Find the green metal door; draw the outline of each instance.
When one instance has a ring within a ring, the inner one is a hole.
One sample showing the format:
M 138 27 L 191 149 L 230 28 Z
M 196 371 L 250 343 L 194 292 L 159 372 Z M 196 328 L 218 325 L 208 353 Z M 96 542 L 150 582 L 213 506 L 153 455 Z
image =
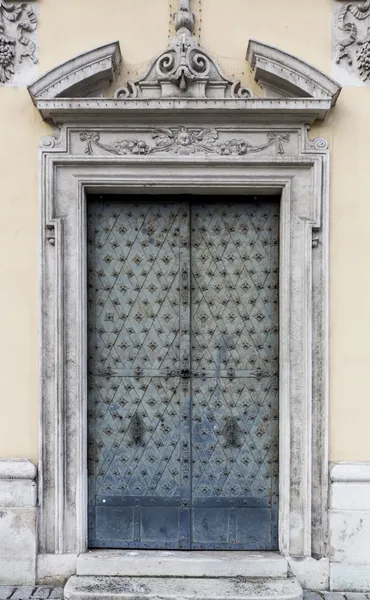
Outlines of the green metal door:
M 176 203 L 157 202 L 152 196 L 103 201 L 91 198 L 88 204 L 89 439 L 89 547 L 208 549 L 277 549 L 278 459 L 278 252 L 279 205 L 275 200 L 205 202 L 205 198 Z

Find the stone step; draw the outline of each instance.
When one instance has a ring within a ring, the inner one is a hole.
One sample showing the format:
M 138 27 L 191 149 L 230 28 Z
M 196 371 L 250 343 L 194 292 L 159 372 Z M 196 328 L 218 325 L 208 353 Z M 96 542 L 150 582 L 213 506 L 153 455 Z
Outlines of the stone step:
M 68 581 L 64 590 L 64 600 L 301 600 L 303 596 L 302 588 L 295 578 L 278 579 L 264 578 L 247 579 L 242 577 L 228 578 L 174 578 L 111 577 L 73 576 Z
M 228 552 L 196 551 L 192 552 L 158 551 L 109 550 L 105 551 L 98 550 L 79 555 L 77 562 L 77 576 L 119 576 L 142 577 L 233 577 L 237 576 L 248 577 L 261 577 L 286 578 L 288 573 L 288 562 L 279 552 Z

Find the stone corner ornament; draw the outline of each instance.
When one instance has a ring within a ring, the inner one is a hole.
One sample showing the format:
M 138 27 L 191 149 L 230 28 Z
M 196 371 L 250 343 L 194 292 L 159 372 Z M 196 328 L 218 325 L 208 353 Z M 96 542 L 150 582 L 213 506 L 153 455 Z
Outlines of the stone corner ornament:
M 25 85 L 36 76 L 38 72 L 36 66 L 38 62 L 36 37 L 37 21 L 37 11 L 35 2 L 19 2 L 4 0 L 0 0 L 0 85 Z
M 340 83 L 347 85 L 356 85 L 358 86 L 370 84 L 370 1 L 362 1 L 356 0 L 351 2 L 340 0 L 332 0 L 333 4 L 333 40 L 332 44 L 333 62 L 333 74 Z

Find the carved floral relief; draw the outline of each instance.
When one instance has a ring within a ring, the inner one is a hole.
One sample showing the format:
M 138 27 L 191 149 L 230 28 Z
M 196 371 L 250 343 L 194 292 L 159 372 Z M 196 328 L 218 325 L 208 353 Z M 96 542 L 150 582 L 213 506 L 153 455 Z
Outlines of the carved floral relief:
M 342 83 L 350 85 L 361 85 L 370 83 L 370 0 L 362 1 L 343 2 L 342 0 L 333 0 L 333 50 L 334 56 L 333 75 Z
M 240 156 L 258 152 L 274 147 L 277 155 L 284 154 L 284 145 L 289 142 L 290 136 L 286 133 L 282 134 L 274 132 L 269 132 L 265 143 L 255 146 L 246 139 L 231 139 L 223 142 L 219 142 L 219 132 L 215 129 L 194 129 L 183 127 L 167 128 L 156 129 L 152 134 L 153 144 L 148 144 L 145 140 L 123 139 L 110 144 L 102 143 L 99 132 L 84 131 L 80 133 L 80 141 L 86 142 L 85 153 L 89 155 L 94 154 L 94 147 L 112 154 L 121 155 L 147 155 L 162 152 L 172 152 L 179 155 L 189 155 L 201 152 L 208 154 L 213 153 L 225 156 L 231 155 Z
M 26 83 L 34 77 L 34 69 L 29 69 L 29 64 L 36 65 L 38 61 L 37 54 L 37 47 L 35 39 L 35 35 L 37 26 L 37 17 L 34 3 L 26 2 L 10 2 L 7 0 L 0 0 L 0 84 L 11 83 Z

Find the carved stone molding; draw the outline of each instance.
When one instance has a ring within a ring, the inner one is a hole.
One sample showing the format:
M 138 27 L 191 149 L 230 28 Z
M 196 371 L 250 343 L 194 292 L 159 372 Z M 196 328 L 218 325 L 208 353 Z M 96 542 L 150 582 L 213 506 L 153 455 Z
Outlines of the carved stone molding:
M 28 2 L 21 2 L 4 0 L 0 0 L 0 85 L 8 84 L 11 85 L 20 85 L 28 83 L 37 73 L 38 53 L 36 33 L 37 25 L 37 14 L 36 3 L 32 0 Z
M 197 129 L 181 126 L 176 128 L 158 129 L 153 132 L 152 137 L 155 145 L 150 145 L 143 139 L 128 139 L 115 141 L 113 145 L 102 143 L 99 132 L 80 132 L 81 141 L 86 142 L 85 153 L 90 155 L 94 153 L 94 147 L 111 154 L 135 156 L 170 152 L 181 155 L 189 155 L 201 152 L 207 154 L 217 154 L 225 156 L 236 155 L 241 156 L 262 151 L 273 146 L 276 154 L 284 154 L 284 146 L 290 139 L 289 134 L 281 134 L 274 132 L 267 133 L 267 139 L 265 143 L 255 146 L 245 139 L 229 139 L 223 142 L 218 142 L 219 134 L 215 128 Z
M 160 126 L 138 110 L 125 122 L 120 119 L 100 123 L 86 111 L 84 125 L 73 122 L 62 126 L 60 139 L 43 139 L 41 154 L 42 290 L 42 365 L 42 428 L 40 553 L 75 554 L 86 551 L 86 417 L 85 326 L 86 192 L 113 193 L 201 193 L 254 194 L 261 190 L 282 194 L 281 325 L 284 344 L 281 350 L 281 453 L 280 474 L 283 493 L 280 511 L 280 545 L 283 555 L 308 556 L 326 553 L 327 457 L 326 383 L 327 378 L 326 345 L 327 260 L 328 152 L 324 140 L 309 140 L 305 125 L 297 123 L 268 124 L 257 121 L 242 125 L 237 111 L 229 111 L 224 119 L 200 110 L 181 113 L 160 115 Z M 311 430 L 315 435 L 315 445 L 310 445 Z

